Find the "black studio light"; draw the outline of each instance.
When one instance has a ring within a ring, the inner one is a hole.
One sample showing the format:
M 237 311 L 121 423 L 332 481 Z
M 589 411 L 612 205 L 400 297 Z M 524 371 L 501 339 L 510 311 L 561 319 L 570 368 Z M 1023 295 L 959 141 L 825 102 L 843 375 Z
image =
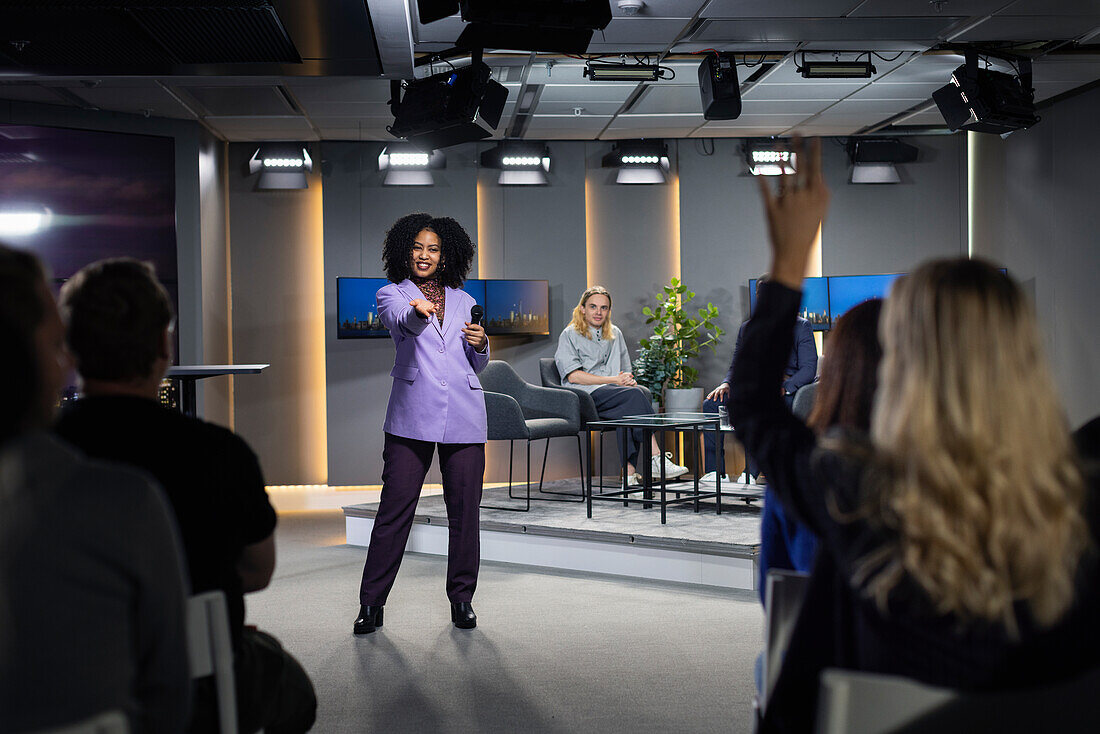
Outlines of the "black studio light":
M 668 146 L 661 140 L 639 139 L 618 141 L 613 146 L 611 151 L 602 157 L 602 168 L 617 168 L 616 183 L 623 184 L 661 184 L 667 182 L 670 166 L 668 156 Z
M 967 61 L 954 71 L 950 83 L 935 91 L 932 96 L 951 131 L 964 130 L 997 134 L 1004 136 L 1017 130 L 1026 129 L 1040 121 L 1035 112 L 1031 59 L 1019 58 L 1019 76 L 978 67 L 978 53 L 968 50 L 965 55 Z
M 918 148 L 895 138 L 851 138 L 847 145 L 847 150 L 852 166 L 849 182 L 853 184 L 892 184 L 901 183 L 901 178 L 895 164 L 914 162 L 918 155 Z
M 461 49 L 511 49 L 581 54 L 586 52 L 594 31 L 604 29 L 612 19 L 608 0 L 417 0 L 419 21 L 426 24 L 459 13 L 467 24 L 454 45 Z
M 501 170 L 497 182 L 502 185 L 545 185 L 549 183 L 548 174 L 550 167 L 550 152 L 545 143 L 525 141 L 504 141 L 498 145 L 482 153 L 480 159 L 481 167 Z
M 504 86 L 490 78 L 491 70 L 477 55 L 470 65 L 450 70 L 421 79 L 391 83 L 392 96 L 389 104 L 395 116 L 394 123 L 387 128 L 390 133 L 425 151 L 434 150 L 491 136 L 499 124 L 508 92 Z
M 249 162 L 249 174 L 261 173 L 255 188 L 271 190 L 304 189 L 308 188 L 308 178 L 306 174 L 312 170 L 312 160 L 305 145 L 301 143 L 264 143 L 257 148 Z

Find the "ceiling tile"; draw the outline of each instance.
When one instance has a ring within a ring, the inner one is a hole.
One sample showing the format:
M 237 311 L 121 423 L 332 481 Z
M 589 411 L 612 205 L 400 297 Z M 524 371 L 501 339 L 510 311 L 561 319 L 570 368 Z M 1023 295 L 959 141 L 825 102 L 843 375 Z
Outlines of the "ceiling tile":
M 763 114 L 759 115 L 743 114 L 734 120 L 717 120 L 707 122 L 708 126 L 721 127 L 760 127 L 775 126 L 783 129 L 801 122 L 811 116 L 811 114 Z
M 755 116 L 770 115 L 800 115 L 804 117 L 818 112 L 834 102 L 836 98 L 825 100 L 797 100 L 779 99 L 773 100 L 753 98 L 742 98 L 742 116 L 751 115 Z
M 1085 16 L 998 16 L 991 18 L 964 34 L 953 40 L 960 42 L 1000 41 L 1005 39 L 1022 40 L 1060 40 L 1077 38 L 1100 26 L 1100 12 Z
M 64 99 L 49 88 L 38 84 L 21 82 L 19 83 L 0 83 L 0 99 L 60 105 L 74 105 L 72 100 Z
M 642 127 L 613 127 L 608 129 L 601 134 L 599 140 L 617 140 L 643 138 L 685 138 L 690 136 L 697 126 L 644 126 Z
M 590 102 L 624 102 L 636 88 L 637 84 L 614 84 L 585 82 L 580 84 L 548 84 L 543 87 L 539 102 L 576 102 L 583 104 Z
M 939 81 L 931 83 L 889 83 L 884 81 L 874 83 L 859 90 L 846 99 L 851 100 L 867 100 L 871 99 L 884 100 L 890 99 L 895 100 L 905 100 L 916 101 L 928 99 L 935 90 L 942 86 L 945 82 Z
M 690 41 L 735 42 L 739 40 L 756 41 L 799 41 L 803 42 L 826 41 L 856 41 L 886 39 L 909 41 L 935 42 L 942 31 L 960 18 L 938 16 L 927 18 L 772 18 L 741 20 L 709 20 L 691 37 Z
M 610 116 L 615 114 L 623 106 L 621 102 L 562 102 L 547 101 L 543 96 L 536 107 L 537 114 L 574 115 L 576 107 L 582 110 L 581 114 Z
M 692 86 L 678 86 L 650 85 L 639 99 L 630 109 L 630 114 L 657 113 L 676 113 L 691 110 L 702 111 L 702 102 L 699 88 L 697 84 Z
M 217 116 L 284 115 L 293 112 L 282 95 L 278 91 L 276 86 L 201 86 L 179 85 L 178 88 L 188 94 L 201 104 L 209 114 Z
M 592 44 L 614 44 L 636 50 L 635 45 L 641 43 L 670 45 L 689 22 L 684 18 L 654 18 L 642 16 L 633 17 L 615 17 L 603 31 L 596 30 L 592 38 Z
M 1004 7 L 1008 0 L 945 0 L 937 11 L 934 3 L 927 0 L 867 0 L 858 5 L 851 13 L 851 17 L 911 17 L 948 15 L 958 17 L 973 17 L 991 14 Z
M 291 140 L 314 140 L 316 137 L 305 118 L 289 116 L 285 117 L 208 117 L 204 120 L 231 141 Z
M 1092 15 L 1096 13 L 1096 4 L 1091 0 L 1017 0 L 1006 8 L 998 15 L 1011 15 L 1015 16 L 1024 15 Z
M 848 13 L 854 4 L 853 0 L 786 0 L 782 2 L 759 2 L 759 0 L 711 0 L 702 15 L 708 18 L 770 18 L 841 17 Z
M 130 86 L 120 87 L 111 85 L 107 82 L 95 87 L 78 86 L 69 88 L 72 92 L 100 109 L 137 114 L 148 114 L 152 116 L 173 118 L 194 119 L 194 115 L 170 94 L 150 80 L 145 87 Z

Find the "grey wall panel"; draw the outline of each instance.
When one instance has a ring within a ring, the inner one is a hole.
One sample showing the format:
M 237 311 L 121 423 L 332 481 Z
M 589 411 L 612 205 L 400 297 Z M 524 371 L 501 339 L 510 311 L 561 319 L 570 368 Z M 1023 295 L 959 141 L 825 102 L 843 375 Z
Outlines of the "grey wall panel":
M 674 215 L 678 205 L 676 185 L 670 183 L 655 185 L 621 185 L 615 183 L 616 169 L 600 168 L 601 157 L 612 149 L 610 143 L 586 143 L 589 206 L 588 217 L 592 240 L 588 243 L 590 268 L 588 274 L 589 285 L 600 284 L 608 288 L 613 298 L 612 321 L 620 327 L 627 339 L 632 359 L 636 356 L 640 339 L 650 334 L 641 308 L 656 303 L 655 296 L 679 269 L 678 254 L 676 248 L 679 224 Z M 671 178 L 676 176 L 676 144 L 670 140 Z
M 905 138 L 920 149 L 920 156 L 916 162 L 898 166 L 903 183 L 892 185 L 859 185 L 847 183 L 850 169 L 846 151 L 832 140 L 824 140 L 823 153 L 826 179 L 832 193 L 831 206 L 822 233 L 822 271 L 824 275 L 863 274 L 902 272 L 929 258 L 966 255 L 966 148 L 964 135 Z
M 236 143 L 229 146 L 229 178 L 233 353 L 236 363 L 271 363 L 265 373 L 234 378 L 235 428 L 258 453 L 269 484 L 298 484 L 323 483 L 326 478 L 324 435 L 325 431 L 323 394 L 325 377 L 322 366 L 322 226 L 321 177 L 316 171 L 310 177 L 309 190 L 254 191 L 257 176 L 245 176 L 255 144 Z
M 230 327 L 227 176 L 228 172 L 227 145 L 201 129 L 197 157 L 200 213 L 202 290 L 200 294 L 202 310 L 203 362 L 210 364 L 227 364 L 232 362 Z M 202 403 L 204 419 L 226 426 L 231 426 L 233 421 L 231 376 L 208 378 L 200 382 L 204 391 Z
M 387 339 L 336 340 L 336 277 L 344 275 L 382 277 L 381 246 L 386 231 L 399 216 L 418 211 L 455 218 L 477 240 L 477 195 L 473 145 L 447 151 L 447 169 L 434 172 L 436 184 L 430 187 L 384 187 L 376 160 L 383 146 L 378 143 L 324 143 L 322 147 L 322 169 L 324 173 L 325 259 L 325 334 L 328 424 L 328 482 L 333 485 L 378 484 L 381 478 L 382 427 L 390 388 L 393 344 Z M 438 472 L 434 470 L 427 481 L 439 482 Z M 478 273 L 475 259 L 472 275 Z
M 976 148 L 974 252 L 1003 264 L 1034 295 L 1040 326 L 1046 343 L 1053 372 L 1071 423 L 1076 426 L 1100 413 L 1100 389 L 1096 380 L 1100 370 L 1100 348 L 1094 316 L 1100 309 L 1100 249 L 1096 244 L 1100 225 L 1096 203 L 1095 163 L 1100 157 L 1100 143 L 1095 136 L 1095 119 L 1100 113 L 1100 89 L 1062 101 L 1042 112 L 1042 122 L 1029 130 L 1017 133 L 1005 140 L 989 135 L 970 136 Z
M 555 142 L 550 144 L 552 162 L 548 186 L 500 186 L 497 181 L 499 171 L 485 168 L 479 171 L 481 229 L 479 247 L 481 277 L 515 279 L 547 279 L 550 287 L 550 336 L 492 337 L 493 358 L 508 361 L 527 382 L 540 385 L 538 358 L 553 356 L 558 335 L 569 319 L 577 299 L 585 288 L 585 144 L 575 142 Z M 576 442 L 557 438 L 551 444 L 546 473 L 548 480 L 575 475 L 579 472 Z M 501 481 L 507 479 L 508 444 L 501 442 L 487 447 L 487 479 Z M 533 472 L 537 478 L 541 453 L 534 452 Z M 522 456 L 517 449 L 517 468 L 522 473 Z M 480 150 L 489 149 L 490 145 L 482 144 Z
M 749 315 L 748 280 L 760 276 L 768 267 L 766 224 L 760 207 L 757 180 L 747 172 L 741 158 L 741 139 L 716 139 L 704 141 L 679 141 L 682 273 L 684 282 L 698 295 L 691 305 L 696 308 L 710 301 L 720 309 L 718 323 L 727 333 L 714 352 L 703 350 L 695 366 L 700 370 L 699 386 L 709 391 L 724 379 L 732 354 L 738 327 Z

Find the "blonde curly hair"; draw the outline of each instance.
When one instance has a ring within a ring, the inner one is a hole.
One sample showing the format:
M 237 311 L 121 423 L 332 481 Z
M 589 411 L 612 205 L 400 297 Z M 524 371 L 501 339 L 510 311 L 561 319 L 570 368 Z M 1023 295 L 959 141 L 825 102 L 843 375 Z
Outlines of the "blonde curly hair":
M 960 259 L 932 261 L 896 283 L 885 307 L 879 331 L 884 350 L 872 419 L 873 465 L 868 475 L 869 515 L 896 534 L 896 540 L 865 558 L 862 570 L 869 591 L 884 609 L 889 592 L 906 573 L 922 587 L 940 612 L 969 620 L 1001 621 L 1011 635 L 1018 631 L 1013 603 L 1023 601 L 1036 621 L 1046 627 L 1059 619 L 1072 603 L 1077 562 L 1090 541 L 1083 513 L 1084 485 L 1068 429 L 1044 355 L 1033 309 L 1017 284 L 993 266 L 981 261 Z

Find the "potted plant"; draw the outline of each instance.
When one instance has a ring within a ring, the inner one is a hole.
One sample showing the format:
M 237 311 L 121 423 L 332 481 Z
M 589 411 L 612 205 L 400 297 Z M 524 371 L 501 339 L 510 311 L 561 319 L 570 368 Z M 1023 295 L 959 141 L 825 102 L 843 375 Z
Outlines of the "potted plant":
M 697 411 L 702 403 L 702 389 L 694 386 L 698 378 L 698 370 L 687 363 L 706 346 L 714 351 L 724 331 L 714 323 L 718 315 L 718 309 L 710 302 L 693 316 L 687 312 L 687 306 L 696 294 L 688 289 L 678 278 L 673 277 L 657 296 L 657 308 L 645 307 L 642 312 L 647 318 L 646 324 L 653 324 L 653 336 L 641 340 L 641 349 L 635 364 L 635 376 L 638 382 L 650 389 L 655 397 L 664 396 L 663 404 L 666 411 Z

